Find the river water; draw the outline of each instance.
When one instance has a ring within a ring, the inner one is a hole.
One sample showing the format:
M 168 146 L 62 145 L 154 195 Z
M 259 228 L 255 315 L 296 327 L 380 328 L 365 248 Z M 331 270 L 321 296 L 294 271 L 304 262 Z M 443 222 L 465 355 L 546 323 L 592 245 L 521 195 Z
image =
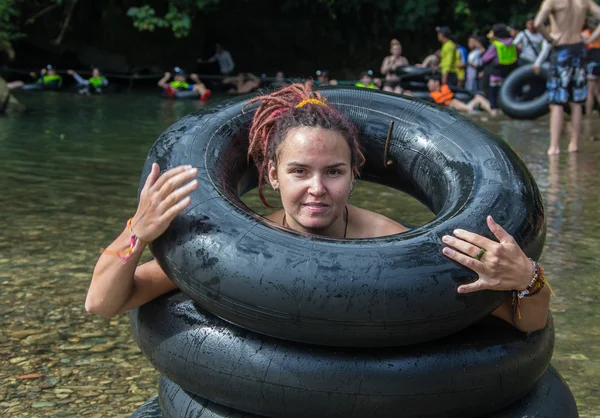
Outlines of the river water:
M 0 348 L 4 358 L 0 363 L 0 414 L 12 417 L 127 417 L 156 391 L 158 375 L 132 341 L 127 314 L 108 319 L 87 315 L 84 309 L 84 299 L 94 265 L 102 247 L 108 245 L 134 213 L 140 170 L 150 147 L 161 132 L 178 119 L 200 107 L 199 103 L 159 100 L 153 95 L 118 95 L 86 98 L 51 93 L 38 95 L 31 112 L 0 119 L 0 209 Z M 548 232 L 542 261 L 555 293 L 551 304 L 556 328 L 556 344 L 553 362 L 572 388 L 582 417 L 600 417 L 600 309 L 598 303 L 600 262 L 596 252 L 600 246 L 600 142 L 582 141 L 580 153 L 550 158 L 545 155 L 548 139 L 547 120 L 517 121 L 500 118 L 490 121 L 484 118 L 479 121 L 508 141 L 526 162 L 543 194 L 547 216 Z M 432 217 L 420 204 L 386 188 L 358 183 L 352 202 L 410 224 L 422 224 Z M 261 210 L 255 195 L 246 199 L 255 210 Z M 600 131 L 600 119 L 589 124 L 590 133 Z

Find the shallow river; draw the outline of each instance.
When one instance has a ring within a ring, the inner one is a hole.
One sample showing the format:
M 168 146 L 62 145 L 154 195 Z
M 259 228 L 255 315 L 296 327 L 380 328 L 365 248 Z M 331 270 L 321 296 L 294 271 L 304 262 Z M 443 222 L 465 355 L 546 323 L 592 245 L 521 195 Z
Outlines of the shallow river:
M 0 415 L 15 417 L 59 417 L 63 416 L 126 417 L 156 391 L 157 374 L 132 341 L 127 314 L 109 320 L 84 313 L 85 294 L 98 253 L 122 230 L 125 221 L 134 214 L 140 171 L 147 152 L 159 134 L 173 122 L 198 108 L 196 103 L 170 102 L 148 95 L 121 95 L 81 98 L 65 95 L 43 94 L 35 103 L 35 111 L 0 119 L 0 231 L 0 351 Z M 600 142 L 583 141 L 578 154 L 549 159 L 545 154 L 548 139 L 547 120 L 524 122 L 501 119 L 481 122 L 507 140 L 526 162 L 543 194 L 547 216 L 548 232 L 542 260 L 553 288 L 552 308 L 556 329 L 556 344 L 553 362 L 568 382 L 576 398 L 582 417 L 600 417 L 600 309 L 598 304 L 600 260 L 597 252 L 600 247 Z M 410 224 L 422 224 L 432 217 L 415 201 L 370 184 L 358 184 L 352 202 Z M 256 197 L 249 197 L 250 206 L 260 210 Z M 600 119 L 588 128 L 599 132 Z

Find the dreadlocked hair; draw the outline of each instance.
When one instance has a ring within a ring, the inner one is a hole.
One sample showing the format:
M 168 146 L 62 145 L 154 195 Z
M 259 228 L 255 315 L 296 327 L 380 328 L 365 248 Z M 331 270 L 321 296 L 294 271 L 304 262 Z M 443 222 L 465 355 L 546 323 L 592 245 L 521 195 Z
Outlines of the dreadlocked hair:
M 351 153 L 351 165 L 354 176 L 359 176 L 359 169 L 365 164 L 365 158 L 360 148 L 357 128 L 350 120 L 335 109 L 328 105 L 326 99 L 320 94 L 313 90 L 314 85 L 312 81 L 302 83 L 295 83 L 287 87 L 267 95 L 262 95 L 251 100 L 246 106 L 261 101 L 254 115 L 249 135 L 248 159 L 252 159 L 258 170 L 258 192 L 261 200 L 267 207 L 272 207 L 265 199 L 262 188 L 264 180 L 268 180 L 268 165 L 269 161 L 277 162 L 277 150 L 291 129 L 303 127 L 311 127 L 329 129 L 338 132 L 348 143 Z

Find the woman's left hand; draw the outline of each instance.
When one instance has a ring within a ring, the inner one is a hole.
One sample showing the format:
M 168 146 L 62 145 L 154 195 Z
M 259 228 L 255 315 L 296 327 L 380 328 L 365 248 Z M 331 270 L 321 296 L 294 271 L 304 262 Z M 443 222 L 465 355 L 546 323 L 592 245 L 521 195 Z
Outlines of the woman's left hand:
M 469 293 L 486 289 L 499 291 L 520 290 L 525 289 L 533 276 L 533 268 L 531 262 L 510 234 L 494 221 L 492 217 L 488 215 L 487 220 L 488 226 L 499 242 L 493 241 L 480 235 L 460 229 L 454 230 L 454 236 L 446 235 L 442 238 L 443 243 L 449 245 L 442 250 L 444 255 L 472 270 L 478 274 L 478 280 L 472 283 L 458 286 L 457 293 Z M 482 248 L 484 252 L 478 261 L 476 257 Z

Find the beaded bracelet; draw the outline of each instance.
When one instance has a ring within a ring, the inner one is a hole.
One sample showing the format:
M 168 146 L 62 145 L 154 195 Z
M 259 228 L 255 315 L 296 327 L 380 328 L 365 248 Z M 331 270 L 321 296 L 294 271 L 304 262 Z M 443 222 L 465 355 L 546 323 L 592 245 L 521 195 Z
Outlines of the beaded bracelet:
M 119 250 L 104 250 L 105 253 L 117 255 L 121 260 L 121 265 L 125 264 L 132 256 L 135 249 L 140 241 L 139 237 L 136 235 L 131 226 L 132 218 L 127 221 L 126 225 L 129 230 L 130 234 L 129 239 L 129 247 L 123 251 Z
M 543 289 L 546 284 L 552 293 L 553 292 L 545 277 L 544 268 L 542 267 L 536 262 L 530 258 L 533 269 L 533 276 L 529 284 L 525 289 L 520 291 L 516 290 L 512 290 L 512 295 L 513 315 L 517 314 L 519 319 L 521 319 L 520 307 L 521 299 L 538 294 Z

